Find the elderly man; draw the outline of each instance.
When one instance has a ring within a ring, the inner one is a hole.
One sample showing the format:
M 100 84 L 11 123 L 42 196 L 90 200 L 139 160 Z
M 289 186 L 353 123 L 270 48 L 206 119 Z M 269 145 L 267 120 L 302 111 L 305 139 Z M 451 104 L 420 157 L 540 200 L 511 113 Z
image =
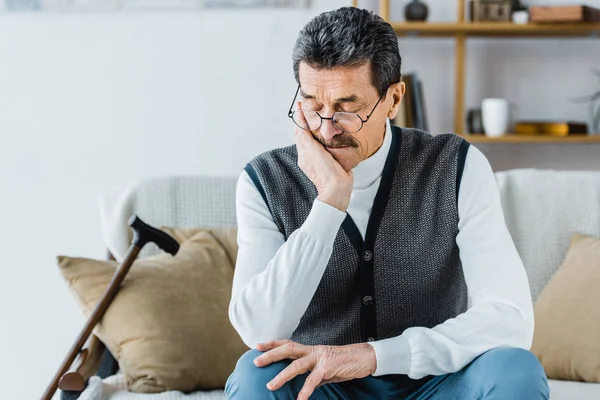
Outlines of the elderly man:
M 343 8 L 317 16 L 301 30 L 293 52 L 294 73 L 299 86 L 288 114 L 295 124 L 295 145 L 266 152 L 250 161 L 239 178 L 237 192 L 238 241 L 239 249 L 229 314 L 232 323 L 251 350 L 241 357 L 225 388 L 229 399 L 545 399 L 550 396 L 546 376 L 536 357 L 529 350 L 533 333 L 533 312 L 527 277 L 505 224 L 493 173 L 483 154 L 456 134 L 431 135 L 423 131 L 392 126 L 389 122 L 397 113 L 405 91 L 397 39 L 390 25 L 370 12 L 354 8 Z

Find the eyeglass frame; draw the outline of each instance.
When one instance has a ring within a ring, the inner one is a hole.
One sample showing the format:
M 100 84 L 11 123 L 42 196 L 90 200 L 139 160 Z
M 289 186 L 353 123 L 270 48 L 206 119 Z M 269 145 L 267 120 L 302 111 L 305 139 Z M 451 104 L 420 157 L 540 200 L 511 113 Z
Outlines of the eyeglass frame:
M 334 112 L 332 116 L 327 118 L 322 116 L 316 111 L 311 111 L 316 113 L 320 118 L 321 122 L 318 128 L 314 129 L 307 129 L 303 128 L 296 124 L 293 118 L 294 111 L 292 111 L 296 98 L 300 90 L 300 86 L 299 84 L 293 99 L 292 103 L 288 112 L 288 117 L 291 118 L 295 125 L 304 130 L 311 131 L 315 130 L 320 129 L 323 123 L 323 120 L 331 120 L 335 127 L 339 129 L 333 120 L 336 113 L 340 112 L 338 111 Z M 389 86 L 378 100 L 370 113 L 365 117 L 367 118 L 363 120 L 358 113 L 346 112 L 343 113 L 354 114 L 360 119 L 361 123 L 361 127 L 357 130 L 353 132 L 349 132 L 345 131 L 343 132 L 350 133 L 354 133 L 359 132 L 368 121 L 370 117 L 374 112 L 376 108 L 381 101 L 385 96 L 389 88 Z

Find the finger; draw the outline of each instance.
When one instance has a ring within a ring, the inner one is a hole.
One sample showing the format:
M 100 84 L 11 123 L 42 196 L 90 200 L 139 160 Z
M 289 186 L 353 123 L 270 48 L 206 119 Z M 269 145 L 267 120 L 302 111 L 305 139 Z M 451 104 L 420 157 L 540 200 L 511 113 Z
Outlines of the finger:
M 315 141 L 315 140 L 310 132 L 303 130 L 300 128 L 298 128 L 296 134 L 296 143 L 297 147 L 301 152 L 305 152 L 310 151 L 311 141 Z
M 264 352 L 291 342 L 291 340 L 274 340 L 267 342 L 263 343 L 259 343 L 256 345 L 256 349 L 260 351 Z
M 276 390 L 280 388 L 287 382 L 291 380 L 297 376 L 307 372 L 314 367 L 315 360 L 310 357 L 303 357 L 296 360 L 291 363 L 274 378 L 267 384 L 268 389 L 272 390 Z
M 268 365 L 272 363 L 287 359 L 297 359 L 302 357 L 308 354 L 307 347 L 297 343 L 289 341 L 291 342 L 283 345 L 266 352 L 254 360 L 255 364 L 260 367 Z
M 302 109 L 302 104 L 301 102 L 297 102 L 297 108 L 298 122 L 300 122 L 306 124 L 306 122 L 303 110 Z
M 305 147 L 306 140 L 313 135 L 308 131 L 297 126 L 295 134 L 296 133 L 295 137 L 297 146 L 301 146 Z M 296 112 L 297 114 L 298 123 L 301 125 L 307 126 L 304 114 L 302 110 L 299 107 Z M 299 105 L 302 103 L 298 103 Z
M 296 145 L 302 144 L 304 148 L 308 148 L 309 146 L 313 146 L 318 143 L 313 136 L 312 131 L 304 129 L 297 127 L 296 130 Z M 306 121 L 304 112 L 301 108 L 302 103 L 298 101 L 297 106 L 297 119 L 299 124 L 308 127 L 308 125 Z
M 324 160 L 331 162 L 333 159 L 333 157 L 319 141 L 313 137 L 314 136 L 305 130 L 305 135 L 301 139 L 301 144 L 303 148 L 308 154 L 315 155 L 319 155 L 324 158 Z
M 295 136 L 295 142 L 298 152 L 298 156 L 299 160 L 305 158 L 310 157 L 314 155 L 315 151 L 320 151 L 310 147 L 318 142 L 314 139 L 309 131 L 304 130 L 300 128 L 297 128 Z
M 315 369 L 315 370 L 311 372 L 305 381 L 303 387 L 299 393 L 297 400 L 308 400 L 313 393 L 315 389 L 319 386 L 322 381 L 324 376 L 323 372 L 319 369 Z
M 312 131 L 310 131 L 297 127 L 296 132 L 296 145 L 300 145 L 304 148 L 308 149 L 312 146 L 321 144 L 313 137 Z

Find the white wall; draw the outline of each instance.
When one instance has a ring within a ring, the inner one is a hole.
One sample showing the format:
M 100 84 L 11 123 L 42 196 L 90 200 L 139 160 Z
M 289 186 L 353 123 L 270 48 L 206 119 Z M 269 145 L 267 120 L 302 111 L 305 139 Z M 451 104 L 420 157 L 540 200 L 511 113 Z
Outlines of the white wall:
M 246 11 L 210 11 L 186 13 L 0 15 L 0 246 L 3 262 L 0 283 L 0 377 L 4 399 L 34 399 L 40 395 L 84 321 L 56 270 L 55 256 L 59 254 L 103 258 L 105 253 L 99 229 L 96 196 L 101 191 L 145 177 L 170 174 L 202 174 L 237 175 L 248 160 L 261 151 L 291 143 L 293 130 L 286 115 L 295 87 L 289 57 L 298 30 L 312 15 L 351 1 L 315 0 L 312 10 Z M 469 73 L 468 106 L 473 106 L 486 96 L 507 96 L 521 106 L 522 117 L 586 119 L 586 107 L 572 103 L 569 98 L 588 93 L 594 81 L 589 69 L 600 64 L 600 40 L 538 41 L 477 40 L 469 45 Z M 442 39 L 402 39 L 401 46 L 406 72 L 416 69 L 423 78 L 432 132 L 452 130 L 453 61 L 452 41 Z M 453 20 L 454 0 L 433 2 L 431 20 Z M 397 5 L 391 15 L 401 17 L 402 11 Z M 589 2 L 600 7 L 600 0 Z

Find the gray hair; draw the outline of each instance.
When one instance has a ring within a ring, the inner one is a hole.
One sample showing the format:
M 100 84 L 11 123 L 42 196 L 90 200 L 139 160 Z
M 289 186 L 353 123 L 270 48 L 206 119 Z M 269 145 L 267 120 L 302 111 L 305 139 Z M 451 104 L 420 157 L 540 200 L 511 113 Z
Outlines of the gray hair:
M 299 68 L 300 62 L 304 62 L 312 68 L 319 69 L 331 69 L 337 67 L 358 67 L 371 60 L 371 72 L 372 84 L 382 96 L 389 86 L 401 80 L 401 57 L 399 51 L 397 36 L 390 25 L 377 15 L 367 10 L 350 7 L 344 7 L 333 11 L 322 13 L 311 20 L 300 32 L 293 50 L 293 66 L 296 81 L 300 84 L 299 77 Z

